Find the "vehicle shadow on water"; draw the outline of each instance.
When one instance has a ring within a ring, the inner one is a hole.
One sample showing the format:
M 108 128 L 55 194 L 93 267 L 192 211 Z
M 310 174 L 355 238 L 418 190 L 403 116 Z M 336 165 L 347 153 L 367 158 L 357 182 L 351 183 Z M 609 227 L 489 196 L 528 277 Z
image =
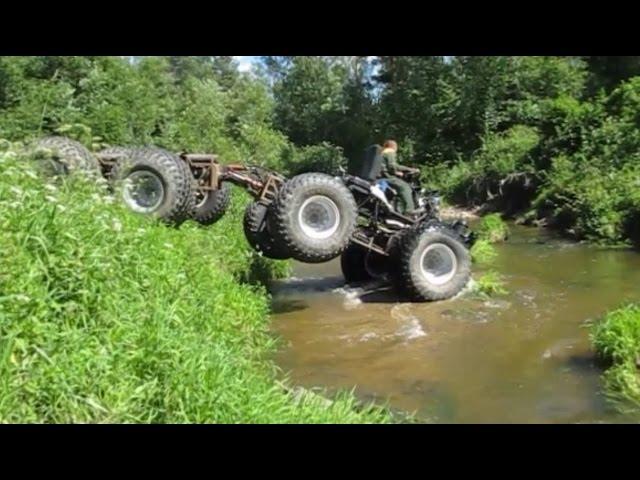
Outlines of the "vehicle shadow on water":
M 309 308 L 308 304 L 300 300 L 290 299 L 274 299 L 271 303 L 271 314 L 282 314 L 295 312 L 304 310 Z
M 403 302 L 403 299 L 391 285 L 382 285 L 370 286 L 368 290 L 365 285 L 360 288 L 364 288 L 364 292 L 357 297 L 363 303 L 383 303 L 387 304 Z

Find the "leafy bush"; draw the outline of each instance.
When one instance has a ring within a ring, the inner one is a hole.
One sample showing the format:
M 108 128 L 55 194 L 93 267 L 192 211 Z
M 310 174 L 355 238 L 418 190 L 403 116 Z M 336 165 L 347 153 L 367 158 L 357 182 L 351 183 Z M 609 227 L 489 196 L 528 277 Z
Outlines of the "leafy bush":
M 497 255 L 497 251 L 490 241 L 483 238 L 479 238 L 474 244 L 470 250 L 471 257 L 473 262 L 481 264 L 489 263 L 495 259 Z
M 510 232 L 507 224 L 501 218 L 500 214 L 494 213 L 483 217 L 476 229 L 479 238 L 485 240 L 490 243 L 496 243 L 504 241 L 508 238 Z
M 505 283 L 503 277 L 498 273 L 494 271 L 488 271 L 479 278 L 475 283 L 473 288 L 473 292 L 478 295 L 484 297 L 490 297 L 498 295 L 506 295 L 508 292 L 505 287 Z
M 598 322 L 593 325 L 591 333 L 592 342 L 598 354 L 611 364 L 604 376 L 606 387 L 611 398 L 619 402 L 619 406 L 626 409 L 629 405 L 637 411 L 640 411 L 640 353 L 640 305 L 630 304 L 608 313 Z
M 445 191 L 455 198 L 460 200 L 481 203 L 504 195 L 504 189 L 514 183 L 522 184 L 523 188 L 528 187 L 532 180 L 534 170 L 530 155 L 539 142 L 539 135 L 534 128 L 518 125 L 502 133 L 498 134 L 490 133 L 485 136 L 481 149 L 475 153 L 470 161 L 454 167 L 447 185 L 445 185 Z

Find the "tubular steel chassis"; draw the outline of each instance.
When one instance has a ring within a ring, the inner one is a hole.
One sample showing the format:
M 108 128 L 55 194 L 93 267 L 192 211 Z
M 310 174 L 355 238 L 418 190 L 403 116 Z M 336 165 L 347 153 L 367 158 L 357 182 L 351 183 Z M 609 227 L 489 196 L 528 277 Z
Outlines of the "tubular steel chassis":
M 221 165 L 218 155 L 208 154 L 193 154 L 183 153 L 178 156 L 189 166 L 197 185 L 197 190 L 202 193 L 219 189 L 222 182 L 230 182 L 243 188 L 254 197 L 255 201 L 264 205 L 269 206 L 275 200 L 282 185 L 287 181 L 286 177 L 261 167 L 238 164 Z M 388 249 L 388 239 L 394 232 L 381 230 L 375 223 L 371 222 L 370 226 L 377 233 L 369 237 L 359 227 L 351 237 L 351 241 L 383 256 L 389 256 Z M 97 155 L 104 176 L 110 178 L 113 167 L 121 156 L 118 155 L 101 155 Z M 386 215 L 408 226 L 417 224 L 424 220 L 427 215 L 417 219 L 413 219 L 402 215 L 396 212 L 390 211 Z M 384 247 L 377 243 L 376 238 L 382 236 L 386 238 Z M 362 205 L 358 205 L 359 217 Z M 357 183 L 354 188 L 358 188 Z

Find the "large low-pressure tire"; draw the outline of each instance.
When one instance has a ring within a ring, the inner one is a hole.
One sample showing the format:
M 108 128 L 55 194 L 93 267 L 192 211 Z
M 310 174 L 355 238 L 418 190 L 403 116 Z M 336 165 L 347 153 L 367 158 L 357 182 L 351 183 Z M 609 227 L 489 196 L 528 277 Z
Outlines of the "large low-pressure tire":
M 126 205 L 135 212 L 153 216 L 169 224 L 179 225 L 189 217 L 193 209 L 194 197 L 194 180 L 190 170 L 183 165 L 183 161 L 177 156 L 165 150 L 157 148 L 142 148 L 134 150 L 131 154 L 121 159 L 114 168 L 113 175 L 117 189 Z
M 284 245 L 275 241 L 268 229 L 267 216 L 269 213 L 268 207 L 256 202 L 251 202 L 246 208 L 243 222 L 245 237 L 253 249 L 261 253 L 265 257 L 277 260 L 283 260 L 291 258 L 290 252 L 286 249 Z
M 436 226 L 416 227 L 403 236 L 399 249 L 396 285 L 400 293 L 405 294 L 414 300 L 423 301 L 432 301 L 448 299 L 458 294 L 468 283 L 471 273 L 471 260 L 469 252 L 457 235 L 447 229 Z
M 100 166 L 96 157 L 85 147 L 80 143 L 76 141 L 65 137 L 55 136 L 41 138 L 33 144 L 33 150 L 39 155 L 43 150 L 51 154 L 44 157 L 46 173 L 52 173 L 58 175 L 65 175 L 75 171 L 82 171 L 86 173 L 100 175 Z
M 197 191 L 195 201 L 194 208 L 192 214 L 192 218 L 202 225 L 211 225 L 218 221 L 225 213 L 231 201 L 231 191 L 230 186 L 226 183 L 222 183 L 221 188 L 214 190 L 207 190 Z
M 281 242 L 289 249 L 293 258 L 306 263 L 320 263 L 328 261 L 340 255 L 345 249 L 355 228 L 357 217 L 357 207 L 352 194 L 339 178 L 319 173 L 307 173 L 295 177 L 285 183 L 272 207 L 268 220 L 276 241 Z
M 119 160 L 123 158 L 129 157 L 139 149 L 135 147 L 112 146 L 104 149 L 98 152 L 98 155 Z
M 112 146 L 104 149 L 98 152 L 97 155 L 99 157 L 110 160 L 115 160 L 115 165 L 120 162 L 125 161 L 130 161 L 132 157 L 138 149 L 134 147 Z M 115 168 L 112 168 L 110 172 L 107 172 L 107 180 L 112 184 L 116 180 L 114 176 L 116 172 Z
M 341 269 L 344 277 L 347 284 L 363 282 L 373 279 L 365 267 L 366 249 L 355 243 L 351 243 L 341 254 Z
M 354 283 L 365 282 L 374 279 L 384 278 L 389 274 L 390 266 L 389 258 L 370 250 L 356 243 L 350 243 L 348 247 L 341 253 L 341 269 L 344 277 L 347 284 Z

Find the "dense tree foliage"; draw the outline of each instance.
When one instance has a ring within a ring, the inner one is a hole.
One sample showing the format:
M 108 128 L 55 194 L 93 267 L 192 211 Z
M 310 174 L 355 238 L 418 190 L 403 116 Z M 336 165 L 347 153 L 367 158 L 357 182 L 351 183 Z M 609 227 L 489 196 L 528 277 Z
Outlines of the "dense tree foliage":
M 155 143 L 173 149 L 215 151 L 230 161 L 259 163 L 291 173 L 313 169 L 334 169 L 347 159 L 358 161 L 365 146 L 392 137 L 399 141 L 401 161 L 423 167 L 424 181 L 443 190 L 453 202 L 487 204 L 510 213 L 526 214 L 526 219 L 548 219 L 574 235 L 615 241 L 638 236 L 635 184 L 640 146 L 638 108 L 640 57 L 493 57 L 383 56 L 301 57 L 263 57 L 257 73 L 241 74 L 233 57 L 0 57 L 0 137 L 22 140 L 61 129 L 90 143 L 123 144 Z
M 526 214 L 524 219 L 550 221 L 575 236 L 616 242 L 628 238 L 639 239 L 637 193 L 640 128 L 637 103 L 640 57 L 411 57 L 377 57 L 373 62 L 359 57 L 267 57 L 265 61 L 276 101 L 276 125 L 298 145 L 306 145 L 325 140 L 343 148 L 347 156 L 357 159 L 366 144 L 392 137 L 400 141 L 402 161 L 423 167 L 424 181 L 443 189 L 451 201 L 488 205 L 512 214 Z M 358 76 L 346 70 L 343 58 L 356 58 L 362 66 Z

